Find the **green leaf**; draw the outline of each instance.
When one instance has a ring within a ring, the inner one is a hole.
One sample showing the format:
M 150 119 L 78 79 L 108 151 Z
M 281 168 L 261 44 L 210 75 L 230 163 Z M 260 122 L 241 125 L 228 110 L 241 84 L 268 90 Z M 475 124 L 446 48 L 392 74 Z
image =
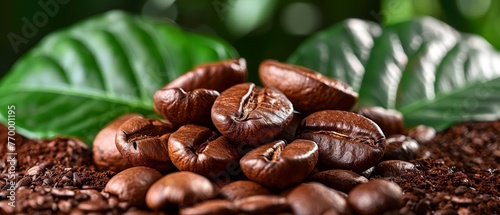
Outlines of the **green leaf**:
M 424 124 L 441 130 L 460 122 L 477 120 L 484 121 L 500 119 L 500 55 L 483 38 L 458 32 L 444 23 L 432 18 L 419 18 L 384 27 L 380 33 L 368 34 L 378 27 L 372 22 L 357 20 L 348 20 L 315 35 L 299 47 L 290 57 L 288 62 L 309 67 L 331 77 L 339 79 L 351 85 L 359 94 L 359 106 L 379 106 L 396 109 L 402 112 L 408 127 Z M 364 43 L 353 43 L 363 37 Z M 356 27 L 358 33 L 352 33 Z M 355 53 L 366 53 L 366 55 L 360 55 Z
M 0 107 L 16 106 L 15 121 L 17 130 L 28 136 L 39 138 L 50 138 L 56 135 L 76 136 L 81 138 L 89 144 L 99 130 L 112 119 L 124 113 L 135 112 L 147 115 L 153 115 L 152 95 L 156 90 L 199 63 L 207 62 L 236 57 L 238 55 L 231 46 L 221 40 L 186 32 L 172 24 L 133 15 L 118 11 L 112 11 L 89 19 L 63 30 L 50 34 L 34 48 L 17 62 L 0 84 Z M 7 107 L 0 112 L 0 121 L 7 123 Z
M 371 51 L 373 47 L 375 38 L 379 37 L 382 32 L 381 28 L 376 23 L 354 19 L 348 19 L 323 31 L 319 32 L 308 39 L 289 57 L 288 62 L 310 68 L 328 76 L 337 78 L 348 84 L 358 91 L 361 84 L 362 78 L 365 72 L 365 65 L 369 59 Z

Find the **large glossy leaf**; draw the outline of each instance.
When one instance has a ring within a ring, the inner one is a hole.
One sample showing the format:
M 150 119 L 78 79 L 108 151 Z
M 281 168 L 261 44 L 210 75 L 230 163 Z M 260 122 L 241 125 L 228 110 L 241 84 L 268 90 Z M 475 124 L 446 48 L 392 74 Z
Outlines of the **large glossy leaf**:
M 343 22 L 318 33 L 307 40 L 289 57 L 288 62 L 304 66 L 315 70 L 330 77 L 334 77 L 347 83 L 353 87 L 357 92 L 361 84 L 362 78 L 365 72 L 365 65 L 369 59 L 371 51 L 373 47 L 375 38 L 379 37 L 382 32 L 380 26 L 376 23 L 354 19 L 350 19 Z
M 359 92 L 359 106 L 379 106 L 398 109 L 403 113 L 408 127 L 420 124 L 426 124 L 441 130 L 459 122 L 474 120 L 494 120 L 500 118 L 500 55 L 482 38 L 471 35 L 461 34 L 444 23 L 432 18 L 420 18 L 384 27 L 380 33 L 367 34 L 378 27 L 369 21 L 350 20 L 319 33 L 303 44 L 289 57 L 289 62 L 309 67 L 329 76 L 346 82 Z M 366 53 L 363 57 L 353 54 L 353 50 Z M 367 43 L 353 43 L 359 38 L 364 38 Z M 352 35 L 352 29 L 358 29 L 358 35 Z M 328 55 L 320 55 L 328 52 L 335 52 Z M 340 60 L 343 58 L 352 60 Z
M 0 84 L 0 106 L 16 105 L 15 123 L 18 130 L 31 137 L 52 137 L 56 135 L 71 135 L 80 137 L 89 143 L 104 124 L 123 113 L 130 112 L 137 112 L 148 115 L 153 114 L 152 95 L 159 88 L 199 63 L 237 57 L 236 52 L 226 43 L 217 39 L 186 32 L 172 24 L 133 15 L 118 11 L 114 11 L 89 19 L 64 30 L 50 34 L 33 49 L 19 60 Z M 7 108 L 0 113 L 1 122 L 7 123 Z

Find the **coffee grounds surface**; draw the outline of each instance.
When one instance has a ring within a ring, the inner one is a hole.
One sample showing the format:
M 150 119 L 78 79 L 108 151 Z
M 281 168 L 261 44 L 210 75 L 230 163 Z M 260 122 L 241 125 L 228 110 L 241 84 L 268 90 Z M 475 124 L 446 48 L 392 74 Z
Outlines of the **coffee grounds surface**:
M 404 199 L 407 203 L 401 212 L 406 213 L 425 214 L 434 212 L 434 214 L 500 214 L 500 209 L 500 121 L 492 122 L 468 122 L 460 124 L 437 134 L 431 142 L 421 144 L 420 158 L 412 161 L 417 167 L 417 171 L 407 172 L 397 177 L 388 179 L 398 183 L 405 193 Z
M 419 158 L 412 161 L 418 168 L 414 171 L 406 172 L 396 177 L 386 178 L 397 183 L 403 189 L 405 205 L 398 213 L 403 214 L 500 214 L 500 140 L 499 136 L 500 126 L 500 121 L 492 122 L 466 122 L 439 133 L 431 142 L 421 143 L 421 152 Z M 16 205 L 15 209 L 7 205 L 8 201 L 7 166 L 6 162 L 7 152 L 7 128 L 0 124 L 0 179 L 0 213 L 23 213 L 32 214 L 36 212 L 42 214 L 109 211 L 118 213 L 112 206 L 88 207 L 88 201 L 107 201 L 99 194 L 107 182 L 116 173 L 109 171 L 99 171 L 92 163 L 91 152 L 85 145 L 76 139 L 66 138 L 57 138 L 50 140 L 32 140 L 16 136 L 16 149 L 18 162 L 17 169 L 17 182 Z M 133 212 L 139 210 L 132 208 Z
M 98 193 L 103 189 L 109 179 L 116 174 L 110 171 L 100 171 L 93 165 L 92 161 L 91 152 L 85 144 L 79 140 L 74 138 L 65 138 L 59 137 L 48 140 L 32 140 L 18 136 L 15 137 L 16 148 L 15 150 L 17 162 L 16 169 L 16 207 L 14 208 L 8 205 L 9 187 L 8 181 L 9 174 L 8 169 L 9 165 L 7 160 L 9 155 L 7 145 L 7 129 L 4 125 L 0 125 L 0 180 L 0 214 L 18 213 L 35 214 L 52 214 L 57 211 L 62 212 L 68 208 L 76 207 L 79 202 L 89 199 L 90 195 L 84 194 L 93 191 Z M 84 190 L 82 194 L 79 190 Z

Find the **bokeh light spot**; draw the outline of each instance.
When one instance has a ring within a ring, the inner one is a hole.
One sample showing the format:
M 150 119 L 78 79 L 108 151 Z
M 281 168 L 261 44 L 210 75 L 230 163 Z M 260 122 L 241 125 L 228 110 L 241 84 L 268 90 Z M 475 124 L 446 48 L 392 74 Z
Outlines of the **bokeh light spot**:
M 319 9 L 315 6 L 311 4 L 303 3 L 299 2 L 297 3 L 293 3 L 289 5 L 283 10 L 281 18 L 281 24 L 284 30 L 290 34 L 299 35 L 307 35 L 313 32 L 320 26 L 321 22 L 321 17 Z
M 457 0 L 457 6 L 460 13 L 465 17 L 471 19 L 479 18 L 486 14 L 491 4 L 491 0 Z

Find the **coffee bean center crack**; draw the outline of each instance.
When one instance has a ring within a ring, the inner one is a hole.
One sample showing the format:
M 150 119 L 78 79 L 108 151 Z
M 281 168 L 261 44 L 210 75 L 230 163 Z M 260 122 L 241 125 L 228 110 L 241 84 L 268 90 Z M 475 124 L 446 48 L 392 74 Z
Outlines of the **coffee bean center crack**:
M 239 116 L 236 120 L 238 121 L 242 121 L 260 119 L 258 118 L 249 118 L 249 116 L 253 110 L 254 111 L 257 107 L 258 103 L 258 94 L 258 90 L 257 88 L 256 90 L 254 85 L 253 85 L 249 87 L 248 91 L 243 97 L 240 103 L 240 105 L 238 111 L 240 115 Z
M 355 137 L 347 135 L 334 131 L 330 131 L 322 130 L 318 131 L 304 130 L 303 134 L 304 133 L 309 133 L 327 135 L 333 137 L 333 138 L 347 140 L 351 141 L 355 143 L 360 143 L 371 146 L 376 146 L 382 141 L 380 140 L 374 141 L 373 139 L 365 136 L 359 136 Z
M 271 162 L 275 162 L 279 161 L 280 157 L 281 157 L 281 153 L 284 147 L 284 145 L 279 145 L 278 147 L 274 148 L 270 148 L 264 152 L 264 158 L 266 158 L 266 160 Z

